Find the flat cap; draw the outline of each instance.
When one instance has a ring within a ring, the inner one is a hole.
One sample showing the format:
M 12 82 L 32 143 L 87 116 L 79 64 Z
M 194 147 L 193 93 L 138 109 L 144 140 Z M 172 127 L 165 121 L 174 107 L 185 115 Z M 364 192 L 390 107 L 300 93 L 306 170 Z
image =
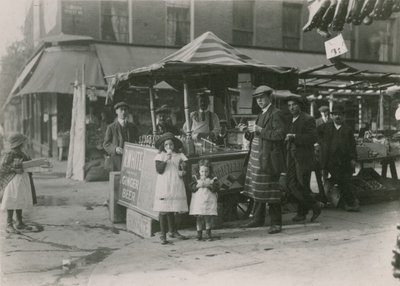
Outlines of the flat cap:
M 329 107 L 324 105 L 325 106 L 322 106 L 318 109 L 320 113 L 321 112 L 328 112 L 329 111 Z
M 129 109 L 129 105 L 125 102 L 121 101 L 123 102 L 118 102 L 118 103 L 114 105 L 114 110 L 116 110 L 121 107 L 125 107 Z
M 257 87 L 253 93 L 252 97 L 259 97 L 265 95 L 271 95 L 273 93 L 273 89 L 265 85 L 260 85 L 262 86 Z

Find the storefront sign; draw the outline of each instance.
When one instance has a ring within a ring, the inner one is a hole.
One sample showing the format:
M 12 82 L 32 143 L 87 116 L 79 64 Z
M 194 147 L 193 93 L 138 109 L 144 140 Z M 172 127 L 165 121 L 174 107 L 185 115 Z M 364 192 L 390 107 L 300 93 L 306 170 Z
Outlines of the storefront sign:
M 155 168 L 154 157 L 156 156 L 157 150 L 156 149 L 146 148 L 130 143 L 126 143 L 124 147 L 124 152 L 122 162 L 121 170 L 120 187 L 118 197 L 118 203 L 120 204 L 152 218 L 157 219 L 158 214 L 152 210 L 154 197 L 156 179 L 157 175 Z

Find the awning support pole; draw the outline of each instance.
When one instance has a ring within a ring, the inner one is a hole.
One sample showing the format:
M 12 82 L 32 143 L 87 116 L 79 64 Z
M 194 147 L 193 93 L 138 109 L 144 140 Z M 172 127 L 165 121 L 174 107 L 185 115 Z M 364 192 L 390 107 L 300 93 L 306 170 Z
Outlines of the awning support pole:
M 358 118 L 359 130 L 361 129 L 362 125 L 362 100 L 361 96 L 357 96 L 358 102 Z
M 184 105 L 185 119 L 187 123 L 188 132 L 187 133 L 190 138 L 191 136 L 191 128 L 192 124 L 190 121 L 189 107 L 188 98 L 188 86 L 186 81 L 184 81 Z
M 383 99 L 383 95 L 382 90 L 380 90 L 379 105 L 379 129 L 382 130 L 384 129 L 384 112 Z
M 156 122 L 154 106 L 154 102 L 153 89 L 151 85 L 149 88 L 150 103 L 150 107 L 151 117 L 152 123 L 153 135 L 156 135 Z

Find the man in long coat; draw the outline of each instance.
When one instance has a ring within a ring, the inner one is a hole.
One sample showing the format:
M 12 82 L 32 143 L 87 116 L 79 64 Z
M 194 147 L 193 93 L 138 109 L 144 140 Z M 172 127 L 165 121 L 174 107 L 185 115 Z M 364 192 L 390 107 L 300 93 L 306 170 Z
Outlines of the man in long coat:
M 283 147 L 283 141 L 285 137 L 285 126 L 281 111 L 271 104 L 271 96 L 273 91 L 269 86 L 262 85 L 256 89 L 253 95 L 262 111 L 257 118 L 255 125 L 249 126 L 246 134 L 246 138 L 251 141 L 251 147 L 245 182 L 244 194 L 255 200 L 255 209 L 253 221 L 243 227 L 258 227 L 264 224 L 266 209 L 266 202 L 269 206 L 269 213 L 271 221 L 269 233 L 277 233 L 281 231 L 282 220 L 281 207 L 281 187 L 278 181 L 281 173 L 285 171 Z
M 343 106 L 334 106 L 332 112 L 332 121 L 325 124 L 318 131 L 321 144 L 321 168 L 329 172 L 334 182 L 337 183 L 341 192 L 341 200 L 344 201 L 346 211 L 359 211 L 359 203 L 349 183 L 353 173 L 357 157 L 356 144 L 352 129 L 344 123 L 344 110 Z
M 288 99 L 288 108 L 292 116 L 288 126 L 288 133 L 285 140 L 287 151 L 287 182 L 290 193 L 296 200 L 298 204 L 297 214 L 292 220 L 296 222 L 300 221 L 304 221 L 309 210 L 314 211 L 310 221 L 312 222 L 320 215 L 322 206 L 312 195 L 310 184 L 311 172 L 314 168 L 314 144 L 317 140 L 316 124 L 314 118 L 306 113 L 301 111 L 301 104 L 304 102 L 301 96 L 294 95 Z
M 119 102 L 113 107 L 117 115 L 116 120 L 107 127 L 103 144 L 104 149 L 108 153 L 110 157 L 109 166 L 105 166 L 111 171 L 120 171 L 121 169 L 123 149 L 125 142 L 129 142 L 133 143 L 138 141 L 138 131 L 136 126 L 132 123 L 128 121 L 129 107 L 127 103 L 123 102 Z

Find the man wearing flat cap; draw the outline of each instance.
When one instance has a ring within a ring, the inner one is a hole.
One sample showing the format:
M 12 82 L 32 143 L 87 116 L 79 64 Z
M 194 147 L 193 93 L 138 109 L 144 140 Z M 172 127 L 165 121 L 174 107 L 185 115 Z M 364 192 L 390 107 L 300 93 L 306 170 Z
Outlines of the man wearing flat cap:
M 261 108 L 261 112 L 258 116 L 254 125 L 249 125 L 248 130 L 245 135 L 246 139 L 250 141 L 251 145 L 244 189 L 243 194 L 255 200 L 253 220 L 243 227 L 258 227 L 264 225 L 266 210 L 266 202 L 269 206 L 269 213 L 271 222 L 268 232 L 272 234 L 280 232 L 282 224 L 281 201 L 281 187 L 279 183 L 280 174 L 285 171 L 284 154 L 283 144 L 285 137 L 285 126 L 282 112 L 271 104 L 271 96 L 274 90 L 267 86 L 263 85 L 257 88 L 253 94 L 259 107 Z
M 328 122 L 330 120 L 329 107 L 327 106 L 322 106 L 317 110 L 319 110 L 321 117 L 317 119 L 316 120 L 316 125 L 317 127 L 323 124 Z
M 287 101 L 288 109 L 292 116 L 288 125 L 287 134 L 285 139 L 287 154 L 287 186 L 291 195 L 294 197 L 298 204 L 297 215 L 291 219 L 295 222 L 304 221 L 309 211 L 312 210 L 311 222 L 314 222 L 321 213 L 322 204 L 317 201 L 312 195 L 310 184 L 311 172 L 314 168 L 314 144 L 317 140 L 317 132 L 314 118 L 306 113 L 301 111 L 301 105 L 303 101 L 301 96 L 290 96 Z
M 183 131 L 187 133 L 191 130 L 193 140 L 199 140 L 202 138 L 209 138 L 214 141 L 220 131 L 220 124 L 218 116 L 213 112 L 208 109 L 210 102 L 209 97 L 207 93 L 200 93 L 199 96 L 199 110 L 190 113 L 190 120 L 191 126 L 188 126 L 188 122 L 185 123 L 183 127 Z
M 332 121 L 324 124 L 319 132 L 321 133 L 321 168 L 330 174 L 334 183 L 338 184 L 341 194 L 340 202 L 344 203 L 344 208 L 348 211 L 359 211 L 359 203 L 351 187 L 350 182 L 356 162 L 357 156 L 356 144 L 353 133 L 350 127 L 345 124 L 344 119 L 344 107 L 340 105 L 332 107 Z
M 166 105 L 162 105 L 162 106 L 157 109 L 156 108 L 155 114 L 156 112 L 156 135 L 161 135 L 165 133 L 170 132 L 174 134 L 175 135 L 179 135 L 180 133 L 178 129 L 173 125 L 171 117 L 171 111 L 170 107 Z M 149 135 L 153 134 L 153 130 L 151 128 L 148 133 Z
M 132 123 L 128 122 L 129 108 L 128 104 L 124 102 L 118 102 L 114 107 L 117 117 L 115 121 L 109 125 L 107 127 L 103 144 L 103 147 L 110 157 L 110 159 L 107 168 L 111 171 L 120 171 L 121 169 L 123 149 L 125 142 L 129 142 L 133 143 L 138 141 L 138 130 L 136 126 Z

